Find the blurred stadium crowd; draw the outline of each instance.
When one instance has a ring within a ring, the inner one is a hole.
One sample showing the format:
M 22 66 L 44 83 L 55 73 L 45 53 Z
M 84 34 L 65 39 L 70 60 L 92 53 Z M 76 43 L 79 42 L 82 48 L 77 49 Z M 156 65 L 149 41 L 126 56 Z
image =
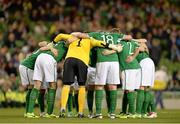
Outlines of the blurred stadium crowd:
M 20 84 L 18 73 L 18 67 L 21 60 L 27 55 L 37 49 L 37 42 L 44 40 L 51 40 L 58 32 L 69 33 L 75 31 L 80 31 L 85 32 L 103 30 L 107 31 L 115 27 L 120 28 L 123 33 L 131 34 L 135 38 L 146 38 L 148 41 L 148 46 L 150 50 L 150 57 L 154 60 L 156 67 L 159 67 L 161 59 L 165 59 L 171 64 L 176 64 L 179 68 L 180 56 L 180 16 L 179 1 L 171 0 L 143 0 L 145 1 L 139 0 L 1 0 L 0 11 L 0 101 L 5 101 L 6 103 L 13 100 L 17 103 L 23 103 L 24 88 Z M 168 70 L 170 82 L 169 80 L 166 90 L 180 90 L 180 69 L 177 68 L 170 71 Z

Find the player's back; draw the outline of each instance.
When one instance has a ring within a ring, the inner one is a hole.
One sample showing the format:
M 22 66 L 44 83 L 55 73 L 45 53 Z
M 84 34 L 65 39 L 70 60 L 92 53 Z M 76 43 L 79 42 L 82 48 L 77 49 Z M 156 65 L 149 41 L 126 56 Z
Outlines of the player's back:
M 56 48 L 58 52 L 58 55 L 56 56 L 52 53 L 53 52 L 49 50 L 47 51 L 42 52 L 50 55 L 53 56 L 56 61 L 59 62 L 64 58 L 67 51 L 67 48 L 64 41 L 61 41 L 57 43 L 54 45 L 55 50 Z
M 119 41 L 123 36 L 123 34 L 114 33 L 104 32 L 92 32 L 88 33 L 89 36 L 94 38 L 98 40 L 101 40 L 107 43 L 112 44 L 116 44 L 118 43 L 118 39 Z M 105 48 L 98 48 L 97 51 L 97 62 L 105 62 L 118 61 L 118 57 L 116 53 L 108 55 L 103 55 L 102 52 Z
M 70 44 L 68 50 L 66 57 L 66 58 L 73 57 L 79 59 L 85 63 L 87 65 L 88 65 L 89 59 L 90 50 L 92 47 L 91 43 L 91 39 L 79 39 L 75 41 Z
M 120 65 L 121 70 L 130 69 L 135 69 L 140 68 L 140 66 L 137 60 L 135 58 L 132 62 L 128 63 L 126 61 L 127 57 L 133 54 L 134 54 L 135 49 L 139 46 L 138 45 L 137 43 L 132 41 L 130 42 L 124 41 L 126 40 L 121 40 L 120 44 L 123 46 L 123 50 L 119 53 L 118 53 Z
M 34 68 L 35 62 L 38 56 L 38 55 L 42 53 L 42 51 L 40 51 L 39 49 L 34 52 L 29 56 L 22 61 L 21 64 L 25 66 L 30 69 L 34 70 Z

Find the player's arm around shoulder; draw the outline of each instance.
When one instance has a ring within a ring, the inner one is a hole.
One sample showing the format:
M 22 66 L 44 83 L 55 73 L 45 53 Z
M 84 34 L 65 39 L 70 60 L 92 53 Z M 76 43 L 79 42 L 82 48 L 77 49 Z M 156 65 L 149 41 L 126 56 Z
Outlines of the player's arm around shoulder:
M 53 42 L 56 43 L 62 40 L 67 41 L 68 41 L 69 37 L 70 38 L 74 36 L 70 34 L 65 34 L 61 33 L 59 34 L 54 38 Z
M 126 58 L 126 62 L 129 63 L 133 61 L 138 55 L 140 50 L 139 46 L 137 49 L 136 47 L 134 54 L 131 55 Z
M 140 39 L 133 39 L 131 40 L 139 43 L 146 43 L 148 41 L 146 39 L 142 38 Z
M 49 50 L 55 55 L 53 56 L 58 56 L 58 52 L 57 49 L 54 48 L 54 43 L 51 42 L 49 43 L 45 46 L 41 47 L 40 48 L 41 51 L 45 51 Z
M 71 35 L 76 36 L 74 37 L 86 39 L 90 38 L 90 37 L 87 33 L 77 32 L 72 32 Z
M 106 42 L 99 40 L 93 39 L 95 38 L 90 37 L 90 39 L 89 39 L 92 47 L 105 47 L 106 46 Z
M 117 52 L 114 50 L 110 50 L 106 49 L 102 51 L 102 54 L 105 55 L 109 55 Z
M 114 50 L 118 52 L 122 51 L 122 46 L 120 45 L 116 45 L 107 43 L 103 41 L 94 39 L 95 38 L 91 38 L 91 41 L 92 47 L 96 47 L 94 46 L 108 48 Z
M 48 43 L 48 41 L 42 41 L 38 43 L 38 46 L 41 47 L 46 46 Z
M 66 42 L 67 46 L 73 42 L 81 39 L 82 38 L 78 38 L 77 36 L 70 34 L 63 34 L 62 33 L 58 34 L 54 39 L 53 42 L 56 43 L 62 40 L 64 40 Z M 78 32 L 77 33 L 78 35 Z M 75 34 L 76 34 L 76 33 L 75 32 Z
M 50 50 L 50 48 L 54 47 L 53 46 L 53 42 L 49 42 L 48 44 L 48 41 L 40 41 L 42 42 L 38 42 L 40 43 L 38 44 L 40 48 L 39 50 L 43 51 Z
M 124 35 L 122 39 L 128 41 L 126 42 L 132 41 L 140 43 L 146 43 L 147 41 L 145 38 L 135 39 L 130 35 Z
M 103 56 L 104 55 L 108 55 L 118 52 L 118 53 L 122 51 L 123 50 L 123 46 L 120 44 L 114 46 L 118 47 L 117 48 L 117 50 L 111 49 L 113 50 L 106 49 L 102 51 Z
M 140 49 L 141 47 L 140 51 L 144 51 L 148 53 L 149 55 L 149 50 L 145 42 L 141 42 L 140 45 Z

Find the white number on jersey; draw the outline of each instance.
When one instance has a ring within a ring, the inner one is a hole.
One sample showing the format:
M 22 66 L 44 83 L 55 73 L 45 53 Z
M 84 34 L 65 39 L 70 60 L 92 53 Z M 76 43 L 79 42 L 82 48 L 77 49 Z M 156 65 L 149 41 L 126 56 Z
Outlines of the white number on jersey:
M 133 53 L 132 49 L 132 45 L 131 42 L 127 42 L 127 43 L 129 46 L 129 55 L 132 55 Z
M 100 36 L 102 37 L 104 42 L 112 44 L 114 44 L 113 40 L 113 36 L 109 35 L 104 35 Z

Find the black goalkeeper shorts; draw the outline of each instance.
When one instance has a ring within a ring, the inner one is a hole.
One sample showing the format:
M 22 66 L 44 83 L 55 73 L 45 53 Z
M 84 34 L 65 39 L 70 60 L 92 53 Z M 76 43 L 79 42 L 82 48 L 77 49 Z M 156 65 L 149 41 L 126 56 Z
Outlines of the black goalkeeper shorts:
M 71 58 L 67 58 L 64 63 L 63 79 L 63 84 L 67 85 L 71 85 L 73 82 L 74 84 L 75 76 L 77 76 L 77 80 L 79 85 L 82 86 L 84 86 L 87 78 L 87 70 L 88 66 L 82 61 L 76 58 L 70 57 Z

